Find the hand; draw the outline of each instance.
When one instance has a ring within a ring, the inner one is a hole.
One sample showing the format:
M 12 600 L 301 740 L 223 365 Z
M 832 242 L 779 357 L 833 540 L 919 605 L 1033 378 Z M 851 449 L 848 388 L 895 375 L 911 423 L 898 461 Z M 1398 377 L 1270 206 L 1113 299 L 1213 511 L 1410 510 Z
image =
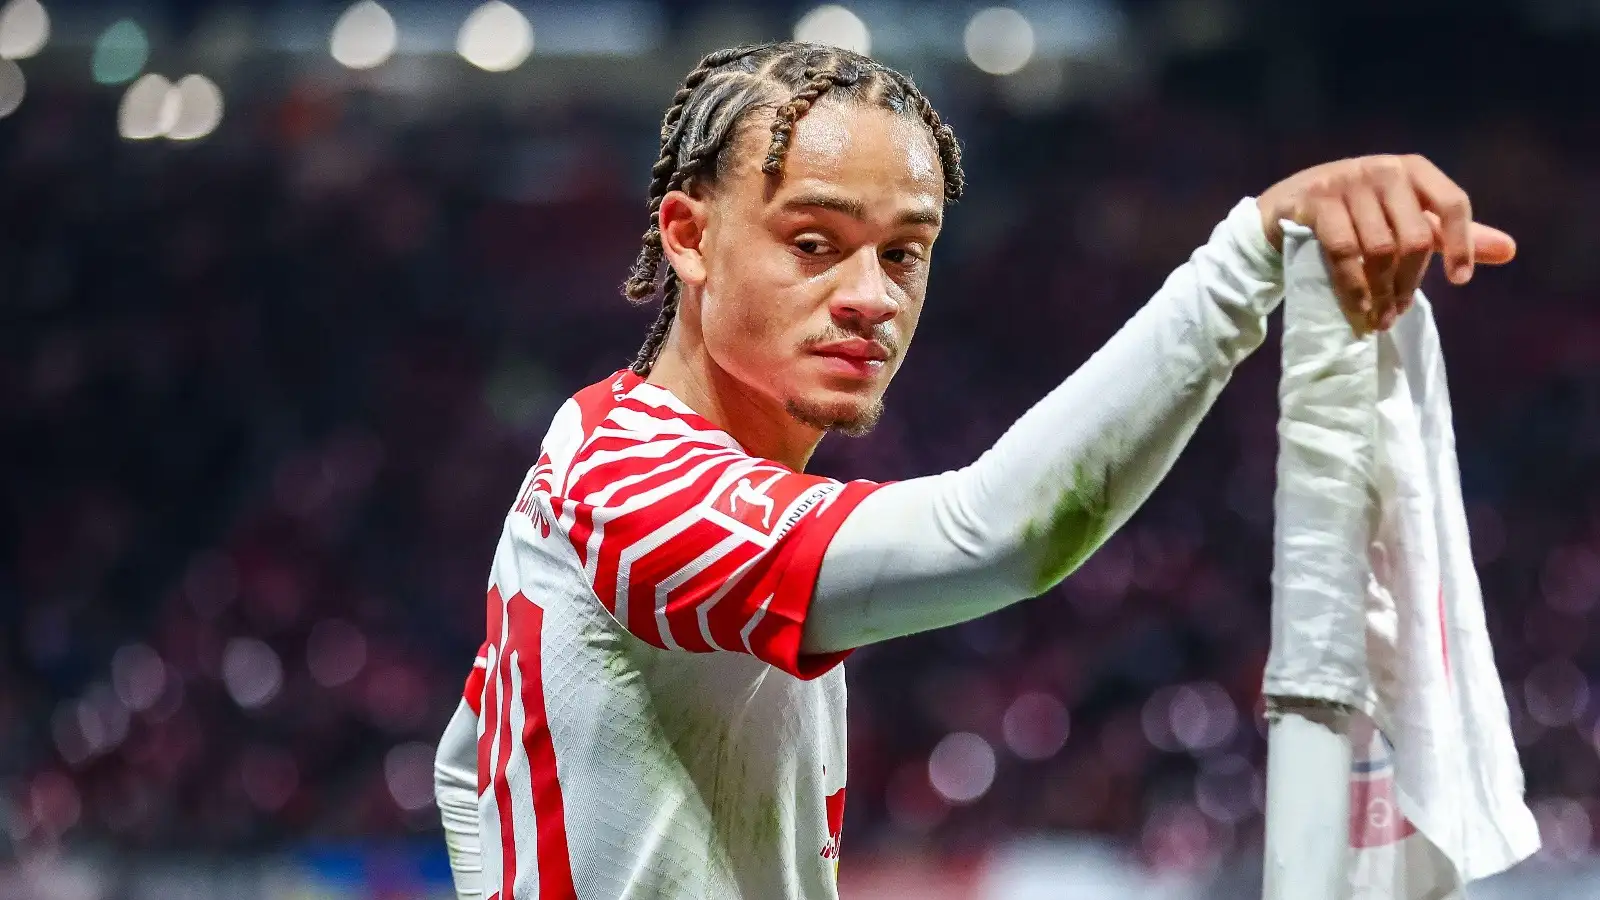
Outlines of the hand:
M 1285 219 L 1310 227 L 1324 250 L 1336 295 L 1356 330 L 1387 329 L 1410 305 L 1433 253 L 1443 253 L 1450 282 L 1464 285 L 1471 277 L 1476 263 L 1503 264 L 1515 257 L 1516 245 L 1508 234 L 1472 221 L 1471 204 L 1465 192 L 1428 160 L 1418 155 L 1379 155 L 1341 160 L 1306 169 L 1272 186 L 1257 199 L 1268 240 L 1281 250 L 1283 236 L 1279 221 Z

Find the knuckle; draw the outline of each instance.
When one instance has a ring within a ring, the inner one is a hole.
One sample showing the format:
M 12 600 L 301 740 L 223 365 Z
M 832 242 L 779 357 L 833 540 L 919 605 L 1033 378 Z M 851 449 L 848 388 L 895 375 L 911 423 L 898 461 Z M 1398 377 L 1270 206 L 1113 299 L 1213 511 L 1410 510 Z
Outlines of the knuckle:
M 1416 256 L 1424 254 L 1432 250 L 1433 242 L 1431 233 L 1425 233 L 1417 231 L 1411 231 L 1399 238 L 1398 253 L 1407 256 Z
M 1404 165 L 1399 157 L 1392 155 L 1380 155 L 1364 158 L 1362 170 L 1365 177 L 1373 183 L 1386 184 L 1392 183 L 1402 178 L 1405 173 Z
M 1354 259 L 1360 255 L 1360 247 L 1353 237 L 1340 235 L 1329 238 L 1321 238 L 1325 252 L 1335 261 L 1345 261 Z
M 1392 258 L 1396 254 L 1397 244 L 1392 237 L 1378 237 L 1370 240 L 1363 246 L 1362 251 L 1365 256 L 1383 259 Z

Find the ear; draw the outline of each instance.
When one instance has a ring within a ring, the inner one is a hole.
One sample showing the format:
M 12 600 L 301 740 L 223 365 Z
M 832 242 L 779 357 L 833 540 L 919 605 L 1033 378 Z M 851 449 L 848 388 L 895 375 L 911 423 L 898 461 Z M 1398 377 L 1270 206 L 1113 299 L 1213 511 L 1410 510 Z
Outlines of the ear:
M 706 278 L 706 268 L 702 251 L 702 244 L 706 231 L 707 205 L 705 201 L 693 197 L 682 191 L 670 191 L 663 197 L 659 211 L 659 222 L 664 256 L 673 267 L 680 282 L 697 287 L 703 284 Z

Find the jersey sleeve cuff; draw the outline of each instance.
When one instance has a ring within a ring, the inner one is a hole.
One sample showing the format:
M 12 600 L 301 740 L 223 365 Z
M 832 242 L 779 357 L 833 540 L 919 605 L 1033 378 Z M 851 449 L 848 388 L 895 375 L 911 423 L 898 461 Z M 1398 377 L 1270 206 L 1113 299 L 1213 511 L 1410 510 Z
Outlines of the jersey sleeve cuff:
M 859 481 L 845 484 L 812 526 L 803 530 L 782 562 L 782 574 L 766 613 L 768 619 L 777 618 L 778 628 L 757 630 L 768 634 L 767 639 L 752 649 L 758 657 L 780 669 L 803 680 L 810 680 L 821 676 L 843 661 L 853 650 L 847 650 L 823 654 L 800 653 L 801 638 L 826 550 L 847 516 L 859 503 L 882 485 L 870 482 Z

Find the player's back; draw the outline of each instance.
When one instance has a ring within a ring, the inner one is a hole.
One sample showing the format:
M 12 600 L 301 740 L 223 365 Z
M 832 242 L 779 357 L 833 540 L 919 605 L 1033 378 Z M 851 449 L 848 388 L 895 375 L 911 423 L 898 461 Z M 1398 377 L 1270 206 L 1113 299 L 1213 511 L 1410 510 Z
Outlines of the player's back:
M 839 654 L 812 658 L 799 654 L 800 634 L 823 552 L 845 514 L 874 487 L 798 474 L 774 462 L 750 457 L 728 436 L 661 389 L 625 372 L 579 393 L 561 409 L 506 521 L 491 571 L 482 689 L 478 772 L 485 897 L 548 898 L 694 897 L 809 898 L 833 897 L 845 778 L 845 690 Z

